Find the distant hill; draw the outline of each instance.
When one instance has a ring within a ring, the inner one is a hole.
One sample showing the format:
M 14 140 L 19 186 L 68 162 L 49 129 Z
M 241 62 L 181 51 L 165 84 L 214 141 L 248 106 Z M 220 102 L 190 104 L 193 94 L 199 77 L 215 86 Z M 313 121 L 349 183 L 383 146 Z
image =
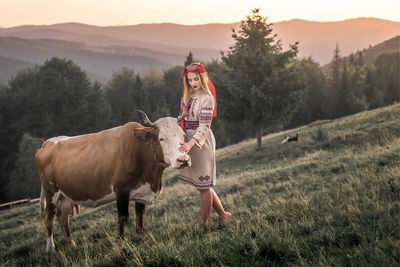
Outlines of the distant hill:
M 37 39 L 31 40 L 13 37 L 0 37 L 0 54 L 17 60 L 30 62 L 40 64 L 44 62 L 45 60 L 55 56 L 72 60 L 88 72 L 109 78 L 113 71 L 119 70 L 123 66 L 132 68 L 138 72 L 150 69 L 156 69 L 160 70 L 172 66 L 171 62 L 183 61 L 185 59 L 175 55 L 142 49 L 138 49 L 119 47 L 92 47 L 82 43 L 68 41 L 45 39 Z M 157 59 L 159 58 L 164 59 L 165 61 Z
M 173 24 L 144 24 L 133 26 L 102 27 L 76 23 L 66 23 L 62 24 L 39 26 L 21 26 L 12 28 L 0 29 L 0 36 L 9 36 L 18 37 L 26 39 L 57 39 L 84 43 L 91 46 L 116 46 L 129 47 L 137 49 L 144 48 L 155 53 L 159 52 L 179 55 L 183 61 L 178 64 L 183 64 L 185 56 L 191 51 L 199 59 L 206 60 L 219 57 L 219 53 L 220 45 L 215 45 L 221 42 L 219 35 L 224 30 L 216 31 L 217 36 L 211 36 L 208 43 L 204 44 L 200 42 L 196 45 L 197 38 L 189 38 L 194 41 L 187 43 L 187 40 L 182 40 L 182 36 L 192 36 L 187 30 L 180 30 L 193 27 Z M 229 26 L 223 36 L 230 38 L 230 30 Z M 177 29 L 173 29 L 176 25 Z M 206 31 L 211 31 L 207 28 Z
M 384 52 L 396 51 L 400 50 L 400 35 L 393 38 L 383 42 L 374 46 L 371 46 L 362 50 L 362 56 L 365 64 L 369 64 L 370 63 L 380 54 Z
M 9 79 L 14 76 L 20 71 L 27 68 L 35 66 L 34 65 L 34 64 L 30 62 L 23 61 L 10 58 L 2 57 L 0 54 L 0 84 L 7 84 Z
M 153 24 L 142 24 L 130 26 L 122 26 L 102 27 L 76 23 L 65 23 L 61 24 L 34 26 L 23 26 L 0 29 L 0 36 L 14 36 L 31 39 L 45 38 L 58 39 L 81 42 L 91 46 L 120 46 L 141 48 L 184 56 L 191 50 L 195 57 L 204 60 L 220 57 L 219 50 L 226 51 L 233 42 L 231 28 L 238 29 L 240 23 L 223 24 L 219 23 L 187 26 L 169 23 Z M 391 21 L 373 18 L 358 18 L 340 21 L 324 22 L 307 21 L 298 19 L 274 23 L 273 28 L 285 47 L 299 40 L 299 57 L 311 56 L 321 64 L 329 63 L 337 42 L 341 48 L 342 54 L 346 55 L 369 45 L 375 45 L 400 34 L 400 22 Z
M 282 40 L 284 44 L 292 43 L 296 41 L 300 41 L 299 50 L 299 56 L 311 56 L 322 65 L 328 63 L 332 58 L 337 43 L 343 57 L 355 51 L 362 49 L 366 47 L 375 45 L 400 34 L 400 22 L 396 22 L 373 18 L 358 18 L 341 21 L 325 22 L 317 22 L 301 20 L 293 20 L 274 24 L 275 31 Z
M 357 52 L 361 52 L 364 65 L 371 63 L 376 57 L 385 52 L 398 51 L 400 50 L 400 35 L 395 37 L 378 44 L 374 46 L 370 46 L 361 50 L 355 51 L 348 56 L 345 56 L 341 58 L 347 61 L 349 60 L 351 54 L 353 54 L 357 59 Z M 323 67 L 326 72 L 330 72 L 331 67 L 330 63 L 327 64 L 323 66 Z M 341 50 L 340 46 L 338 50 Z
M 232 28 L 237 29 L 241 23 L 221 24 L 210 24 L 189 26 L 168 23 L 154 24 L 143 24 L 131 26 L 122 26 L 102 27 L 76 23 L 34 26 L 22 26 L 10 28 L 0 28 L 0 55 L 9 59 L 6 63 L 2 64 L 0 82 L 4 83 L 21 68 L 28 64 L 39 64 L 54 56 L 71 59 L 83 68 L 92 80 L 105 82 L 113 72 L 124 66 L 132 68 L 138 72 L 150 69 L 165 69 L 175 65 L 182 65 L 189 51 L 193 52 L 195 58 L 206 61 L 220 57 L 220 51 L 226 51 L 232 43 Z M 341 21 L 327 22 L 315 22 L 296 19 L 288 21 L 278 22 L 273 24 L 274 31 L 282 41 L 285 50 L 289 44 L 299 41 L 299 57 L 311 56 L 322 65 L 329 63 L 337 43 L 341 52 L 341 56 L 346 56 L 359 50 L 382 43 L 380 46 L 365 52 L 366 62 L 377 55 L 376 51 L 387 50 L 391 47 L 399 46 L 398 38 L 391 41 L 387 39 L 400 35 L 400 22 L 396 22 L 373 18 L 359 18 Z

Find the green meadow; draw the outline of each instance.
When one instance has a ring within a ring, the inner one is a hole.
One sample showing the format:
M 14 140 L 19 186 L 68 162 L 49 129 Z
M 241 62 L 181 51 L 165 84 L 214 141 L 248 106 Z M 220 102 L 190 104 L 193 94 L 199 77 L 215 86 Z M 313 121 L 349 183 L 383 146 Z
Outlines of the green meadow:
M 224 206 L 234 217 L 227 223 L 221 223 L 214 211 L 206 227 L 200 224 L 199 195 L 194 188 L 178 182 L 176 169 L 165 171 L 163 178 L 163 190 L 152 206 L 148 206 L 144 219 L 145 233 L 141 235 L 136 234 L 134 226 L 135 221 L 134 202 L 130 206 L 130 216 L 124 241 L 117 237 L 118 228 L 116 202 L 92 209 L 81 207 L 81 214 L 71 217 L 71 228 L 77 247 L 68 246 L 56 220 L 54 238 L 57 251 L 49 254 L 45 253 L 46 237 L 45 228 L 39 218 L 39 204 L 16 208 L 0 214 L 0 266 L 7 266 L 169 266 L 284 266 L 288 265 L 347 266 L 398 266 L 400 262 L 400 104 L 390 106 L 329 121 L 318 121 L 300 128 L 264 136 L 261 149 L 256 150 L 256 143 L 254 139 L 217 150 L 217 184 L 215 188 Z M 299 142 L 280 144 L 285 135 L 295 135 L 296 131 L 300 132 Z

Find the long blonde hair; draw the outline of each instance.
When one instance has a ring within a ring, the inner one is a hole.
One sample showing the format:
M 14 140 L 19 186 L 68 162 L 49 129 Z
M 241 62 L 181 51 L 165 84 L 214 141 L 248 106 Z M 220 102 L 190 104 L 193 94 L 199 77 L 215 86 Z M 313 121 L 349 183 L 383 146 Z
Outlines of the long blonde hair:
M 211 92 L 208 86 L 208 76 L 206 72 L 201 73 L 196 70 L 192 70 L 194 71 L 189 71 L 196 74 L 200 79 L 201 83 L 201 87 L 199 90 L 204 93 L 212 96 Z M 188 81 L 188 80 L 187 76 L 189 72 L 186 72 L 183 78 L 183 84 L 185 89 L 186 87 L 183 97 L 183 101 L 184 103 L 192 96 L 193 92 L 193 91 Z M 191 63 L 191 64 L 186 67 L 194 66 L 199 64 L 201 63 Z

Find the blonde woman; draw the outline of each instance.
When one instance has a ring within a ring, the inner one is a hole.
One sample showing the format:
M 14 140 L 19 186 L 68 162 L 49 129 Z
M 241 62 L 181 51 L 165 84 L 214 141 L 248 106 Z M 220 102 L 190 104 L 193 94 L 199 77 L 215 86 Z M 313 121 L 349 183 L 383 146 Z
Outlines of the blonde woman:
M 213 117 L 216 116 L 216 103 L 215 90 L 212 84 L 209 80 L 203 65 L 199 63 L 193 63 L 184 68 L 183 75 L 184 91 L 182 101 L 182 112 L 184 115 L 184 119 L 181 125 L 186 132 L 185 143 L 181 143 L 179 151 L 188 153 L 191 157 L 192 161 L 192 165 L 179 171 L 179 181 L 193 185 L 200 193 L 201 222 L 206 223 L 213 207 L 222 221 L 230 220 L 231 214 L 225 211 L 216 193 L 212 187 L 215 186 L 216 180 L 215 145 L 215 138 L 210 128 Z

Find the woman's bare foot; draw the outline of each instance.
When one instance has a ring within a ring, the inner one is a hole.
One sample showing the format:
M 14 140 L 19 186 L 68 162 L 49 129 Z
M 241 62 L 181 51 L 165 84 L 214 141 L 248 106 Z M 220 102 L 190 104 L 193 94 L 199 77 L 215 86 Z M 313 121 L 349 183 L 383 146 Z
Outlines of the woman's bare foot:
M 223 222 L 228 222 L 231 218 L 232 217 L 231 213 L 227 212 L 225 212 L 225 214 L 221 216 L 220 215 L 220 220 Z

